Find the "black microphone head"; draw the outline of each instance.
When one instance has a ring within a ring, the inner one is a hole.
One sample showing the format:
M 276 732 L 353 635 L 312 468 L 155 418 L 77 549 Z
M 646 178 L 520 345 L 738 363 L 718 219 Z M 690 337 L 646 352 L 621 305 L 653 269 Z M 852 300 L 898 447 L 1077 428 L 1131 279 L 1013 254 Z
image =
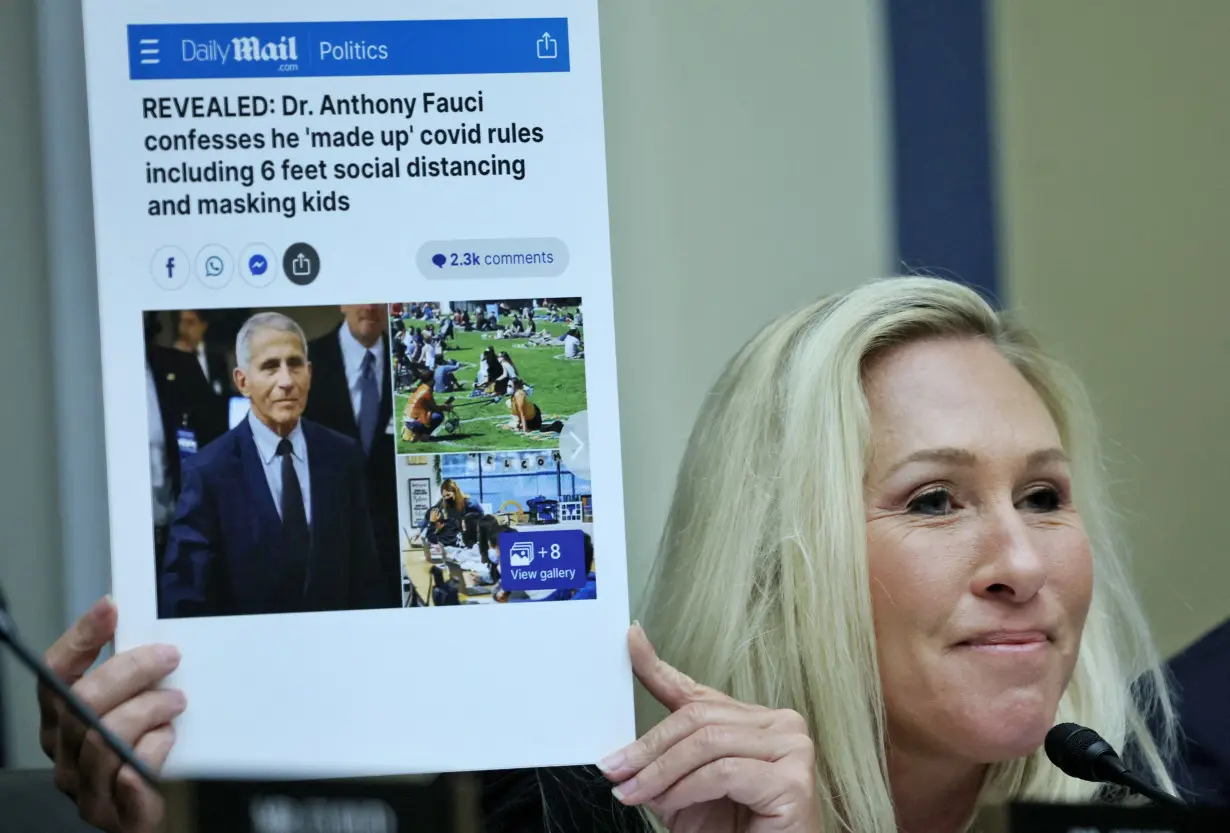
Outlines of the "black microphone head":
M 1113 748 L 1093 730 L 1073 723 L 1061 723 L 1049 730 L 1045 739 L 1044 748 L 1048 757 L 1055 766 L 1070 776 L 1092 782 L 1105 782 L 1107 773 L 1103 765 L 1103 758 L 1108 756 L 1118 759 Z

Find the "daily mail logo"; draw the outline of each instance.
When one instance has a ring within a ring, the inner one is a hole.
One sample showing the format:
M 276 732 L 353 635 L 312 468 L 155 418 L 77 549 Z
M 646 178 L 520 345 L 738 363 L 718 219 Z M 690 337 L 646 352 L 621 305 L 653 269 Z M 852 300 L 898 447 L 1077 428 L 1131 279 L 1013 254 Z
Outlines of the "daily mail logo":
M 262 39 L 256 36 L 242 36 L 226 40 L 212 39 L 201 41 L 185 38 L 181 42 L 181 57 L 184 62 L 218 63 L 225 64 L 229 61 L 240 62 L 276 62 L 287 65 L 296 63 L 298 59 L 296 36 L 281 36 L 278 40 Z

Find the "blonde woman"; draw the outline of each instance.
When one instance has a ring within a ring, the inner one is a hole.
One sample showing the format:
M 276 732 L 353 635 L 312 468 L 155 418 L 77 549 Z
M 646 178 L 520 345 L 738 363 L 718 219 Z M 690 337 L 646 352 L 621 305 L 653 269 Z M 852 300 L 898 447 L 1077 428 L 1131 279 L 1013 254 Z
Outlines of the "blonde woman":
M 647 603 L 646 628 L 658 653 L 638 626 L 628 635 L 633 667 L 654 703 L 642 712 L 645 732 L 631 747 L 613 752 L 598 768 L 487 774 L 485 798 L 491 830 L 611 831 L 665 828 L 677 833 L 964 833 L 982 802 L 1025 797 L 1047 801 L 1091 799 L 1098 787 L 1062 776 L 1039 751 L 1047 729 L 1060 720 L 1092 725 L 1119 750 L 1133 749 L 1139 772 L 1164 789 L 1174 789 L 1165 761 L 1174 729 L 1164 681 L 1111 531 L 1092 419 L 1078 383 L 972 291 L 945 281 L 912 278 L 872 282 L 773 321 L 737 354 L 719 379 L 687 448 Z M 44 745 L 83 812 L 127 833 L 158 818 L 158 800 L 108 756 L 80 753 L 80 729 L 50 705 L 44 711 Z M 172 692 L 147 693 L 172 666 L 148 646 L 118 683 L 114 658 L 76 684 L 157 767 L 172 742 L 161 727 L 183 706 Z M 51 649 L 48 659 L 67 676 L 84 667 L 114 627 L 114 610 L 103 605 Z

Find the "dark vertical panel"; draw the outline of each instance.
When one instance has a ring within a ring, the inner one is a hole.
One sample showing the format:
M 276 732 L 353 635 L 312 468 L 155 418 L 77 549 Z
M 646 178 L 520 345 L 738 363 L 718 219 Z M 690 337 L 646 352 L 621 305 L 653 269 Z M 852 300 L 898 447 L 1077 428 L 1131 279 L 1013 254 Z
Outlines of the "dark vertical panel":
M 951 278 L 975 286 L 992 299 L 1001 297 L 993 161 L 992 91 L 988 70 L 987 6 L 983 0 L 885 0 L 891 81 L 895 201 L 898 267 L 904 272 L 918 272 Z

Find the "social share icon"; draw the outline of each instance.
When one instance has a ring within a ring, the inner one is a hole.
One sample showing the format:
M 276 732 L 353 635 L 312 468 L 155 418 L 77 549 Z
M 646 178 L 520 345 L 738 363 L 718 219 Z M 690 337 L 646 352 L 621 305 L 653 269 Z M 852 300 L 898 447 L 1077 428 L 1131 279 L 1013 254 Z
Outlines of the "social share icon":
M 296 243 L 287 248 L 283 255 L 283 271 L 292 282 L 299 285 L 309 284 L 318 277 L 321 265 L 318 253 L 312 246 L 306 243 Z
M 533 542 L 520 541 L 514 543 L 510 549 L 509 557 L 510 561 L 510 566 L 517 567 L 523 567 L 531 565 L 535 556 Z
M 174 246 L 164 246 L 157 250 L 152 258 L 150 266 L 152 278 L 159 287 L 166 290 L 176 290 L 183 287 L 190 278 L 191 270 L 191 263 L 189 258 L 182 249 Z
M 212 288 L 221 288 L 229 282 L 233 267 L 231 256 L 223 247 L 216 245 L 207 245 L 198 254 L 196 263 L 198 277 L 205 286 Z
M 275 262 L 276 254 L 269 246 L 259 243 L 254 243 L 247 246 L 242 253 L 240 259 L 240 272 L 245 282 L 255 287 L 261 287 L 268 286 L 276 277 L 275 270 L 270 266 Z
M 549 32 L 545 32 L 537 41 L 537 57 L 540 59 L 554 59 L 558 58 L 558 42 Z

